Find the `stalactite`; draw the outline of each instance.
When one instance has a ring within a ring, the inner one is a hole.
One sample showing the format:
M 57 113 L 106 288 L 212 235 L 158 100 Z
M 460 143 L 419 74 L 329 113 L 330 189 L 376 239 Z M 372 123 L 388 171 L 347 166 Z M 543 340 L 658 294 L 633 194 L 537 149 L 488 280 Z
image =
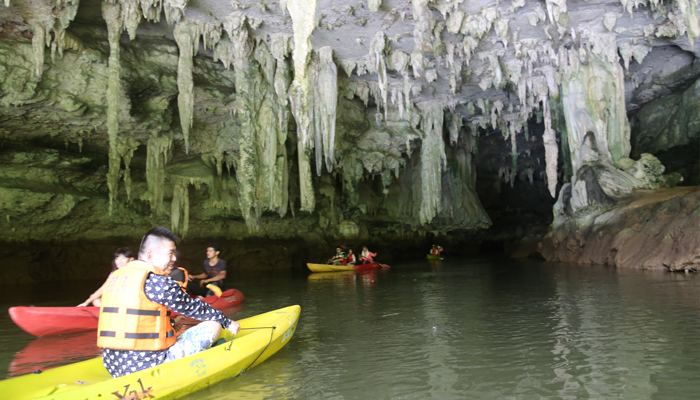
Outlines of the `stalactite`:
M 255 45 L 254 58 L 259 66 L 251 71 L 255 76 L 254 82 L 258 82 L 254 94 L 253 115 L 257 128 L 255 144 L 258 157 L 257 200 L 260 207 L 271 210 L 277 208 L 271 201 L 275 196 L 274 189 L 277 178 L 277 160 L 280 148 L 278 141 L 279 137 L 278 130 L 280 126 L 278 120 L 281 113 L 279 108 L 284 108 L 278 100 L 275 88 L 275 72 L 277 64 L 265 41 L 260 41 Z
M 148 139 L 147 150 L 147 155 L 146 176 L 148 187 L 148 192 L 145 196 L 145 200 L 149 201 L 152 212 L 158 214 L 163 212 L 163 201 L 165 177 L 165 167 L 171 156 L 172 140 L 172 136 L 167 135 L 159 136 L 153 135 Z
M 271 39 L 271 52 L 276 61 L 276 66 L 274 78 L 274 88 L 277 98 L 277 117 L 278 123 L 277 136 L 278 156 L 276 160 L 275 180 L 272 191 L 271 206 L 282 216 L 286 215 L 289 196 L 289 177 L 288 158 L 286 145 L 288 126 L 290 114 L 288 99 L 289 94 L 288 90 L 291 83 L 291 74 L 289 62 L 287 58 L 290 51 L 290 37 L 283 35 L 274 35 Z
M 35 74 L 36 78 L 40 80 L 43 73 L 43 66 L 45 58 L 45 50 L 47 46 L 52 49 L 52 57 L 57 50 L 61 53 L 66 44 L 65 37 L 65 30 L 74 18 L 77 12 L 79 0 L 56 0 L 54 5 L 49 4 L 40 6 L 44 9 L 36 14 L 31 16 L 27 22 L 33 34 L 32 41 L 32 47 L 34 60 Z M 5 4 L 9 7 L 9 1 Z
M 128 200 L 131 200 L 131 182 L 132 184 L 131 175 L 130 164 L 133 157 L 134 151 L 138 148 L 139 144 L 132 136 L 119 136 L 117 142 L 117 151 L 118 155 L 123 161 L 124 167 L 124 171 L 123 175 L 124 179 L 126 192 Z
M 275 180 L 272 189 L 271 205 L 278 213 L 281 217 L 286 216 L 289 199 L 289 164 L 286 146 L 282 143 L 278 149 L 278 156 L 276 161 L 274 174 Z M 286 133 L 286 128 L 284 132 Z
M 449 79 L 450 91 L 453 96 L 462 88 L 462 65 L 463 64 L 462 57 L 462 49 L 458 47 L 453 43 L 448 43 L 447 48 L 447 54 L 448 68 L 450 72 Z
M 512 123 L 509 126 L 509 132 L 511 147 L 511 155 L 512 167 L 511 165 L 513 176 L 517 176 L 518 167 L 517 162 L 518 157 L 517 140 L 517 135 L 518 129 L 516 128 L 516 124 Z M 511 182 L 511 187 L 513 187 L 514 179 Z
M 697 10 L 697 0 L 675 0 L 676 4 L 684 19 L 685 24 L 687 31 L 687 36 L 692 47 L 694 41 L 700 34 L 700 25 L 698 21 Z
M 163 10 L 166 17 L 167 23 L 171 25 L 182 20 L 184 16 L 185 9 L 189 0 L 163 0 Z
M 173 198 L 171 204 L 171 228 L 173 232 L 184 240 L 187 236 L 189 225 L 189 193 L 188 189 L 189 185 L 188 181 L 180 178 L 173 182 Z
M 456 145 L 458 137 L 462 127 L 463 123 L 461 114 L 452 110 L 449 130 L 450 134 L 450 142 L 452 145 Z
M 111 5 L 103 1 L 102 6 L 102 11 L 103 17 L 107 24 L 108 32 L 108 39 L 110 50 L 108 65 L 108 72 L 109 74 L 107 92 L 107 125 L 109 140 L 109 171 L 107 175 L 107 180 L 109 192 L 109 209 L 111 214 L 114 200 L 117 198 L 117 190 L 121 160 L 119 155 L 117 139 L 118 138 L 121 83 L 120 72 L 121 74 L 119 39 L 123 30 L 123 22 L 121 16 L 121 6 L 118 4 Z
M 421 200 L 419 218 L 421 224 L 426 224 L 432 221 L 435 216 L 440 210 L 441 186 L 441 181 L 442 171 L 445 166 L 446 159 L 443 138 L 443 106 L 435 102 L 425 102 L 418 105 L 422 115 L 421 122 L 421 129 L 424 135 L 422 142 L 420 161 L 421 159 Z
M 367 60 L 368 71 L 372 73 L 377 73 L 380 97 L 376 99 L 380 110 L 384 108 L 384 116 L 386 120 L 388 103 L 387 99 L 388 95 L 388 83 L 385 51 L 387 47 L 387 39 L 385 34 L 383 31 L 379 31 L 374 36 L 370 46 L 369 54 Z
M 455 222 L 462 227 L 471 227 L 488 228 L 492 223 L 477 194 L 476 187 L 476 165 L 473 154 L 473 149 L 469 143 L 472 136 L 468 133 L 459 140 L 467 139 L 465 146 L 453 148 L 451 152 L 456 153 L 456 163 L 451 168 L 458 171 L 458 182 L 461 188 L 451 200 L 454 205 Z
M 560 19 L 561 14 L 566 13 L 567 9 L 566 0 L 545 0 L 547 11 L 551 24 L 558 24 Z
M 321 159 L 324 158 L 328 172 L 332 172 L 334 163 L 335 132 L 337 103 L 338 99 L 337 68 L 333 60 L 333 52 L 331 47 L 324 47 L 319 50 L 319 58 L 316 67 L 314 90 L 314 119 L 316 123 L 315 136 L 320 145 L 316 145 L 317 165 L 317 173 L 320 177 L 322 169 Z
M 368 0 L 368 7 L 371 12 L 377 12 L 382 3 L 382 0 Z
M 622 67 L 617 60 L 606 61 L 592 54 L 588 55 L 588 62 L 584 65 L 578 59 L 578 54 L 569 54 L 573 61 L 562 81 L 562 102 L 566 124 L 574 174 L 582 166 L 579 153 L 585 134 L 593 131 L 600 155 L 611 164 L 615 166 L 620 159 L 629 155 L 631 149 L 630 140 L 630 128 L 626 113 L 624 79 L 624 73 Z
M 633 57 L 640 65 L 644 59 L 649 52 L 651 52 L 651 46 L 644 44 L 626 43 L 618 46 L 619 53 L 624 62 L 625 68 L 629 73 L 629 67 L 630 61 Z
M 193 121 L 194 97 L 194 85 L 192 76 L 193 66 L 194 46 L 199 42 L 199 36 L 195 27 L 191 26 L 187 20 L 184 20 L 175 26 L 173 33 L 178 45 L 179 53 L 177 82 L 178 88 L 178 107 L 181 125 L 187 153 L 189 149 L 189 134 Z
M 287 207 L 288 167 L 285 143 L 287 135 L 288 107 L 286 97 L 290 78 L 286 56 L 289 52 L 288 39 L 277 35 L 271 39 L 272 51 L 265 40 L 255 43 L 249 33 L 245 15 L 237 12 L 228 16 L 224 24 L 224 28 L 230 40 L 224 39 L 217 46 L 217 53 L 227 67 L 230 62 L 234 67 L 237 94 L 235 105 L 236 116 L 241 127 L 238 148 L 239 157 L 236 169 L 236 178 L 238 183 L 239 203 L 243 215 L 250 232 L 260 231 L 259 218 L 264 210 L 274 210 L 282 215 L 286 214 Z
M 63 9 L 58 14 L 54 27 L 54 38 L 50 46 L 52 59 L 54 59 L 56 52 L 62 57 L 63 55 L 63 50 L 69 48 L 76 50 L 83 47 L 81 42 L 74 36 L 69 34 L 66 30 L 77 14 L 79 0 L 69 0 L 63 4 Z
M 235 13 L 231 15 L 236 20 L 227 19 L 227 31 L 232 38 L 235 56 L 234 67 L 237 88 L 236 107 L 238 119 L 241 125 L 241 135 L 238 141 L 240 156 L 236 173 L 239 186 L 239 203 L 249 231 L 256 232 L 260 229 L 259 220 L 263 207 L 270 205 L 263 199 L 269 199 L 274 176 L 269 169 L 275 165 L 277 148 L 276 144 L 277 140 L 275 115 L 267 104 L 263 104 L 265 93 L 263 92 L 264 78 L 257 69 L 259 64 L 253 59 L 254 45 L 249 37 L 243 14 Z M 274 80 L 274 72 L 267 74 L 270 80 Z M 268 119 L 266 122 L 258 119 L 262 117 Z M 258 125 L 268 127 L 259 130 Z M 270 87 L 274 84 L 269 82 Z
M 257 64 L 254 60 L 252 55 L 254 48 L 245 25 L 245 16 L 239 12 L 235 12 L 227 17 L 225 28 L 228 33 L 233 45 L 233 59 L 237 93 L 235 105 L 237 115 L 241 128 L 239 140 L 239 157 L 236 175 L 238 186 L 240 208 L 249 230 L 254 233 L 260 230 L 259 217 L 262 211 L 256 195 L 257 185 L 257 178 L 260 173 L 261 166 L 258 157 L 257 144 L 258 140 L 256 118 L 260 94 L 257 89 L 261 82 L 256 70 Z M 269 149 L 274 152 L 277 146 Z
M 316 0 L 286 0 L 286 6 L 292 18 L 294 35 L 294 47 L 292 56 L 294 64 L 294 78 L 290 91 L 292 110 L 297 125 L 298 147 L 298 157 L 300 181 L 300 191 L 301 209 L 305 211 L 312 211 L 315 206 L 315 200 L 311 175 L 311 168 L 309 160 L 309 151 L 313 143 L 311 139 L 310 92 L 310 83 L 307 69 L 311 48 L 310 36 L 316 24 L 315 16 L 316 10 Z
M 421 56 L 424 50 L 424 46 L 428 46 L 432 41 L 432 31 L 434 26 L 434 22 L 431 11 L 428 6 L 429 0 L 412 0 L 413 18 L 416 22 L 414 28 L 413 36 L 414 40 L 414 52 L 421 52 Z
M 32 44 L 35 68 L 35 74 L 37 78 L 41 78 L 43 70 L 44 59 L 45 53 L 46 29 L 41 22 L 35 21 L 30 21 L 30 27 L 33 33 Z
M 556 140 L 556 136 L 555 132 L 552 128 L 550 107 L 548 98 L 543 95 L 540 99 L 543 106 L 543 112 L 545 116 L 545 129 L 543 135 L 543 141 L 545 149 L 545 153 L 546 171 L 548 188 L 552 197 L 556 198 L 556 191 L 558 175 L 557 176 L 558 158 L 558 146 Z
M 108 64 L 107 111 L 107 124 L 110 147 L 109 154 L 109 170 L 107 177 L 109 191 L 110 213 L 117 195 L 118 183 L 122 159 L 125 165 L 124 176 L 127 198 L 131 200 L 131 178 L 129 165 L 134 151 L 139 145 L 131 136 L 124 139 L 119 137 L 119 115 L 122 108 L 121 101 L 122 88 L 121 83 L 120 47 L 119 42 L 123 30 L 127 29 L 132 40 L 135 38 L 137 26 L 144 17 L 150 20 L 159 20 L 161 7 L 183 11 L 187 4 L 187 0 L 166 0 L 164 4 L 156 0 L 137 0 L 121 2 L 112 0 L 102 3 L 102 13 L 108 28 L 108 39 L 110 47 L 110 52 Z M 60 55 L 68 42 L 65 38 L 65 31 L 70 21 L 76 16 L 78 0 L 63 0 L 64 8 L 59 15 L 58 28 L 55 33 L 54 43 L 51 47 L 53 52 L 57 49 Z M 162 203 L 162 193 L 149 184 L 149 197 L 155 205 L 154 209 L 159 213 Z M 191 82 L 191 58 L 189 81 Z M 189 126 L 191 126 L 191 112 L 190 114 Z M 187 133 L 185 139 L 187 146 Z M 189 48 L 191 52 L 192 44 Z

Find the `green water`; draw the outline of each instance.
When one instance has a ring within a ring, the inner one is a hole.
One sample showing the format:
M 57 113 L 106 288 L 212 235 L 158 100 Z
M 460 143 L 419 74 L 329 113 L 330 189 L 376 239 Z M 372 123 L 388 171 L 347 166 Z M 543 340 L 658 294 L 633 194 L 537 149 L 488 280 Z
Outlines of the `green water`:
M 297 330 L 289 344 L 266 362 L 242 375 L 188 396 L 193 399 L 630 399 L 698 399 L 700 390 L 700 274 L 674 274 L 662 272 L 622 270 L 605 267 L 534 262 L 488 257 L 469 259 L 394 264 L 392 269 L 359 273 L 314 274 L 286 272 L 263 276 L 234 275 L 235 287 L 247 296 L 243 307 L 228 313 L 238 319 L 297 303 L 303 310 Z M 0 317 L 0 374 L 6 375 L 44 367 L 42 362 L 53 365 L 90 357 L 95 351 L 91 334 L 37 339 L 16 328 L 5 314 Z M 79 286 L 3 288 L 0 301 L 4 308 L 17 304 L 54 305 L 73 305 L 83 300 L 96 288 Z

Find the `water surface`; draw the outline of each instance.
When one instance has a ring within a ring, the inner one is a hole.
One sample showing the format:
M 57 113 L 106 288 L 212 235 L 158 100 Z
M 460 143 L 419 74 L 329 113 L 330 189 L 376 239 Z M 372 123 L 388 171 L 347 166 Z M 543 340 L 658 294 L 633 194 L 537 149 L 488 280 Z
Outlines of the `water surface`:
M 700 390 L 700 280 L 697 274 L 622 270 L 606 267 L 534 262 L 488 257 L 437 262 L 421 261 L 393 265 L 393 269 L 356 273 L 313 274 L 285 272 L 264 276 L 234 275 L 231 284 L 246 295 L 245 306 L 227 313 L 238 319 L 297 303 L 303 308 L 296 335 L 278 354 L 241 376 L 223 382 L 187 397 L 194 399 L 607 399 L 696 399 Z M 0 374 L 6 376 L 95 356 L 94 333 L 37 339 L 15 327 L 5 312 L 0 318 Z M 0 297 L 3 308 L 18 304 L 53 305 L 74 305 L 85 299 L 100 283 L 84 284 L 43 287 L 39 285 L 7 288 Z

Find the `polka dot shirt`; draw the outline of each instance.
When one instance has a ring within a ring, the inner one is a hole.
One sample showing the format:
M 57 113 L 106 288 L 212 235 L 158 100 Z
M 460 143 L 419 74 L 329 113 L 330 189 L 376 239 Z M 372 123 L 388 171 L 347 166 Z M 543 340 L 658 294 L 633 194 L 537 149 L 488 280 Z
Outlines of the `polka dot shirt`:
M 182 290 L 180 285 L 168 276 L 149 274 L 144 283 L 144 289 L 146 297 L 153 302 L 161 304 L 167 307 L 171 310 L 200 321 L 217 321 L 226 329 L 231 321 L 220 311 L 213 308 L 202 300 L 192 298 Z M 155 366 L 163 363 L 168 350 L 150 351 L 117 350 L 104 348 L 103 353 L 103 364 L 109 373 L 115 378 Z

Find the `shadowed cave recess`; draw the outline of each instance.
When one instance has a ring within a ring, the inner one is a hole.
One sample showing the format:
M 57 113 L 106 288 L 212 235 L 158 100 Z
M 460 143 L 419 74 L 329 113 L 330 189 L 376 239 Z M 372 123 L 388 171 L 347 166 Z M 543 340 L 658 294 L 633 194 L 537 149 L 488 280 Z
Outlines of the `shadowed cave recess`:
M 208 241 L 223 243 L 222 257 L 239 271 L 302 270 L 307 262 L 324 262 L 340 243 L 359 251 L 364 244 L 380 254 L 379 262 L 424 257 L 431 244 L 439 243 L 450 257 L 488 252 L 569 262 L 676 271 L 696 271 L 700 265 L 700 80 L 697 0 L 642 1 L 294 0 L 189 1 L 183 0 L 6 0 L 0 6 L 0 215 L 0 285 L 104 278 L 116 247 L 138 247 L 142 234 L 155 225 L 170 227 L 179 237 L 184 267 L 198 268 Z

